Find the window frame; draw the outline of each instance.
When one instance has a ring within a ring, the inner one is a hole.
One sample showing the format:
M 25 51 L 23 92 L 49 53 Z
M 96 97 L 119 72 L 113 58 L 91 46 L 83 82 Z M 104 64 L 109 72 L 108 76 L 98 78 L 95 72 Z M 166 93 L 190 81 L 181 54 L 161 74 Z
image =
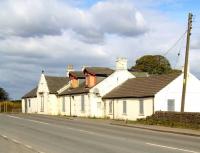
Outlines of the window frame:
M 41 98 L 41 105 L 40 112 L 44 112 L 44 95 L 42 93 Z
M 81 112 L 85 112 L 85 96 L 83 95 L 81 95 Z
M 123 100 L 123 110 L 122 110 L 124 115 L 128 114 L 127 113 L 127 101 L 125 100 Z
M 174 112 L 175 110 L 175 99 L 168 99 L 167 102 L 167 111 L 171 111 Z M 171 103 L 171 104 L 170 105 L 170 103 Z
M 139 115 L 143 116 L 144 114 L 144 99 L 139 99 Z
M 67 111 L 65 109 L 65 97 L 62 97 L 62 112 L 63 112 Z
M 110 100 L 109 103 L 109 114 L 112 114 L 113 112 L 113 100 Z

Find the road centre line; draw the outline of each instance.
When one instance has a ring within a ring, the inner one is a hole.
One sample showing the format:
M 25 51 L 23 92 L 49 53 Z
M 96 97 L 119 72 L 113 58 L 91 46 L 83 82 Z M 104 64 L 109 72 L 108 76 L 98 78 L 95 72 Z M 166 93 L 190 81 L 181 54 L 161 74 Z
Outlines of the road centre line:
M 6 115 L 9 117 L 18 119 L 25 120 L 37 123 L 45 124 L 48 125 L 50 123 L 44 122 L 43 122 L 35 120 L 22 118 L 10 115 Z
M 200 153 L 200 152 L 198 152 L 190 150 L 178 148 L 169 146 L 162 145 L 150 143 L 145 143 L 148 145 L 156 147 L 164 148 L 174 150 L 183 151 L 181 152 L 195 153 Z

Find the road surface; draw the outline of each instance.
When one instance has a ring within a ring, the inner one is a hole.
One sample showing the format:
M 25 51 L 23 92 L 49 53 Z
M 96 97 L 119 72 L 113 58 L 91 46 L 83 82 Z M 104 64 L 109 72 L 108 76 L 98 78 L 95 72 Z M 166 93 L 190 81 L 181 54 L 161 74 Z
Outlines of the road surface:
M 63 153 L 200 153 L 200 138 L 198 137 L 179 135 L 152 131 L 141 129 L 110 125 L 109 123 L 96 120 L 83 120 L 77 119 L 73 120 L 55 117 L 39 115 L 8 114 L 0 114 L 0 153 Z

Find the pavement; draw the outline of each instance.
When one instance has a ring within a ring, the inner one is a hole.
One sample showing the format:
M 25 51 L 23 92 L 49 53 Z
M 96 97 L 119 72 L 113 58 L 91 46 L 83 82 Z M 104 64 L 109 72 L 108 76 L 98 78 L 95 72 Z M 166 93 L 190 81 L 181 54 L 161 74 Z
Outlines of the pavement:
M 57 117 L 42 115 L 7 114 L 0 114 L 0 152 L 5 153 L 17 153 L 16 149 L 21 149 L 20 153 L 26 152 L 29 153 L 35 152 L 40 153 L 107 153 L 169 153 L 180 153 L 184 152 L 193 153 L 200 153 L 200 137 L 170 133 L 167 133 L 145 129 L 111 125 L 109 120 L 101 120 L 83 119 L 75 118 L 75 119 L 64 117 Z M 14 150 L 7 150 L 10 146 Z

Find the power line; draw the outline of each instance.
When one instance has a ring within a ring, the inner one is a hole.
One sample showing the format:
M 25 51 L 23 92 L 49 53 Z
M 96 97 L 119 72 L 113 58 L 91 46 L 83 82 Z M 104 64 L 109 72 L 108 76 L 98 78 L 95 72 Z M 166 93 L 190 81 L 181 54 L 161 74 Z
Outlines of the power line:
M 179 50 L 177 56 L 176 61 L 174 66 L 174 70 L 176 68 L 180 58 L 182 48 L 183 48 L 184 39 L 182 39 Z
M 165 56 L 178 44 L 178 43 L 182 38 L 183 40 L 183 38 L 187 32 L 187 29 L 176 42 L 162 55 Z

